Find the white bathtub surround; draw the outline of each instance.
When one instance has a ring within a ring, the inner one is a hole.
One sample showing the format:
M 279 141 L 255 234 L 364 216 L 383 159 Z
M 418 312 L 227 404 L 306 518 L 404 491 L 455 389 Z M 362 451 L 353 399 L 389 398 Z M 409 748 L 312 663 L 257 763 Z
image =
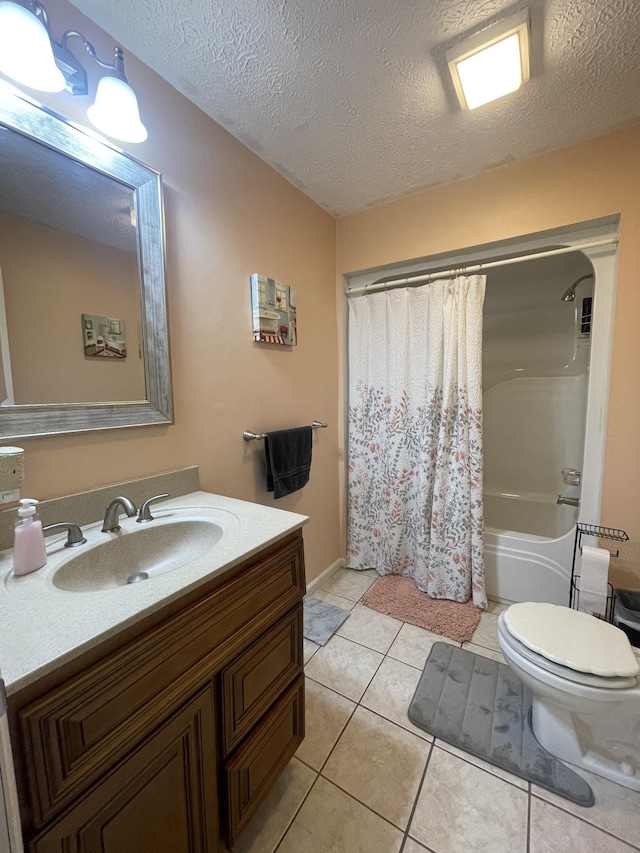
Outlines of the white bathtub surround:
M 487 527 L 484 533 L 486 582 L 487 593 L 498 600 L 510 602 L 529 601 L 543 601 L 566 605 L 569 601 L 571 566 L 575 535 L 574 529 L 570 528 L 565 535 L 551 539 L 546 537 Z M 532 506 L 532 502 L 522 502 L 522 509 Z M 533 504 L 534 511 L 537 505 Z
M 486 607 L 483 555 L 482 475 L 482 396 L 481 391 L 482 313 L 486 276 L 459 276 L 452 279 L 434 281 L 418 287 L 355 296 L 349 300 L 349 410 L 348 565 L 357 568 L 375 567 L 381 574 L 399 574 L 413 578 L 418 588 L 434 597 L 463 602 L 471 598 L 476 606 Z

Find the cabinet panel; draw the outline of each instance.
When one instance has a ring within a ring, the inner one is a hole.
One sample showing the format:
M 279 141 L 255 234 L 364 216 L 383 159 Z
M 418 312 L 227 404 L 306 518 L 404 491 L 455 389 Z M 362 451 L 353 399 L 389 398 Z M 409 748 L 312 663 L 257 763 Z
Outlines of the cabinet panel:
M 214 704 L 213 685 L 209 685 L 178 711 L 130 756 L 123 761 L 105 778 L 47 831 L 30 844 L 30 853 L 157 853 L 164 850 L 174 853 L 218 853 L 222 850 L 217 819 Z
M 225 779 L 227 791 L 227 835 L 231 847 L 254 812 L 272 788 L 284 768 L 304 738 L 304 676 L 301 675 L 225 764 Z
M 29 785 L 34 826 L 38 829 L 77 797 L 162 721 L 168 707 L 175 707 L 242 650 L 246 645 L 302 599 L 304 587 L 304 565 L 301 535 L 297 535 L 279 550 L 253 564 L 210 593 L 149 632 L 26 707 L 19 713 L 24 754 L 29 756 Z
M 222 707 L 223 755 L 227 756 L 293 679 L 302 672 L 302 612 L 300 607 L 289 614 L 271 631 L 253 644 L 222 672 Z

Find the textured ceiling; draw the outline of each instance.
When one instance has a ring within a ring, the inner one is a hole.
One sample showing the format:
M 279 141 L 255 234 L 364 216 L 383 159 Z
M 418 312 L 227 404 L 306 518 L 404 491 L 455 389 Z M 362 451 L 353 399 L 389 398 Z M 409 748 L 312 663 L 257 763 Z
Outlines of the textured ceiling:
M 76 6 L 325 209 L 340 216 L 606 132 L 640 120 L 640 0 L 532 0 L 528 3 L 505 0 L 216 0 L 73 0 Z M 472 112 L 460 112 L 444 59 L 445 50 L 459 40 L 528 4 L 532 21 L 532 79 L 517 92 Z

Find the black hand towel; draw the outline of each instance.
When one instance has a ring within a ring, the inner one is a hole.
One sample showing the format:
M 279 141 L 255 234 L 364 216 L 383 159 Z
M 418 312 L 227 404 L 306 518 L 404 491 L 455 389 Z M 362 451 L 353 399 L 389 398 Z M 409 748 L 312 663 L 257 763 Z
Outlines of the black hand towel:
M 312 455 L 312 426 L 296 428 L 266 433 L 265 446 L 267 486 L 267 491 L 273 491 L 275 499 L 283 497 L 301 488 L 308 482 Z

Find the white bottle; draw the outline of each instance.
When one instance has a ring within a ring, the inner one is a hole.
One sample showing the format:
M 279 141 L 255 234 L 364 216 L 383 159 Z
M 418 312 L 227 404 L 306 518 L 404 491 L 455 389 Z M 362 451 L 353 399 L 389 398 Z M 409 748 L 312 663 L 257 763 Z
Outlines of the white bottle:
M 41 568 L 46 564 L 47 560 L 42 524 L 36 513 L 37 500 L 31 499 L 20 499 L 21 506 L 17 513 L 19 517 L 15 527 L 14 550 L 14 574 L 18 576 L 28 574 Z

